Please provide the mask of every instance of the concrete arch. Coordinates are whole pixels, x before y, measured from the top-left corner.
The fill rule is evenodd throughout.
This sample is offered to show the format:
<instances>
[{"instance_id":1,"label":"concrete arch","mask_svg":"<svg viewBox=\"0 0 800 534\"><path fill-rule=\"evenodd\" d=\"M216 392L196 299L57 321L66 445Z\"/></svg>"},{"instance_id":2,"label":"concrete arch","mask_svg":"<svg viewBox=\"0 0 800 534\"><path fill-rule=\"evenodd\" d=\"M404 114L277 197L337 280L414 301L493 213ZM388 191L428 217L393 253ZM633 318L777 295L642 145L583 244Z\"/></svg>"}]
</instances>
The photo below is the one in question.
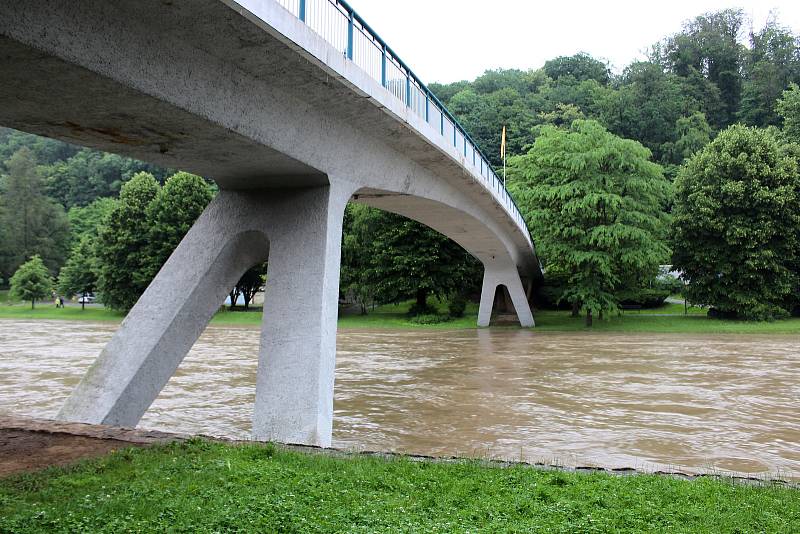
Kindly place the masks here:
<instances>
[{"instance_id":1,"label":"concrete arch","mask_svg":"<svg viewBox=\"0 0 800 534\"><path fill-rule=\"evenodd\" d=\"M367 205L404 216L426 225L453 240L482 263L484 267L484 279L478 321L478 325L484 327L489 326L494 303L495 289L501 285L507 288L521 326L534 326L534 320L525 289L525 282L531 283L533 279L525 277L520 273L519 258L512 255L514 250L485 222L449 204L411 195L402 195L366 188L362 188L355 193L355 202ZM533 276L534 270L528 270L529 276Z\"/></svg>"}]
</instances>

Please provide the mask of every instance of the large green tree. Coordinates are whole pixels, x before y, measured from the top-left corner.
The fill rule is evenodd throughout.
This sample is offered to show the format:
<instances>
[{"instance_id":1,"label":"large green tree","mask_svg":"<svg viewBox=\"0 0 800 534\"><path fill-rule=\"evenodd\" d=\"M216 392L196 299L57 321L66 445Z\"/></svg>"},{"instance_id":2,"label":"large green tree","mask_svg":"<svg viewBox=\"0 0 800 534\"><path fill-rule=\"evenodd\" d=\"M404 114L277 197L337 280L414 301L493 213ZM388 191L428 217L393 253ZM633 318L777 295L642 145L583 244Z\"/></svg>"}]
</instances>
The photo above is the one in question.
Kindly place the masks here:
<instances>
[{"instance_id":1,"label":"large green tree","mask_svg":"<svg viewBox=\"0 0 800 534\"><path fill-rule=\"evenodd\" d=\"M149 243L150 229L148 218L148 209L160 190L160 186L154 177L147 173L139 173L123 185L118 204L111 213L99 234L97 244L97 262L98 288L104 303L113 309L128 310L134 305L149 283L141 273L148 268L149 261L147 251Z\"/></svg>"},{"instance_id":2,"label":"large green tree","mask_svg":"<svg viewBox=\"0 0 800 534\"><path fill-rule=\"evenodd\" d=\"M2 181L0 188L0 225L3 229L3 241L0 245L0 277L6 278L13 272L28 258L38 255L49 269L56 271L63 261L67 251L69 232L69 226L63 209L44 194L42 181L32 151L26 147L22 147L6 162L7 174Z\"/></svg>"},{"instance_id":3,"label":"large green tree","mask_svg":"<svg viewBox=\"0 0 800 534\"><path fill-rule=\"evenodd\" d=\"M736 9L726 9L699 16L685 24L682 31L668 38L654 49L653 59L659 62L671 72L691 82L702 92L712 88L719 91L721 106L718 114L708 109L701 109L716 128L722 128L734 122L738 112L742 89L742 81L741 72L746 51L740 40L745 21L744 12ZM711 82L708 86L705 81Z\"/></svg>"},{"instance_id":4,"label":"large green tree","mask_svg":"<svg viewBox=\"0 0 800 534\"><path fill-rule=\"evenodd\" d=\"M365 291L380 303L397 302L410 298L415 300L414 313L425 313L428 309L428 297L435 296L445 298L473 287L480 281L480 264L462 248L450 239L426 226L398 215L369 208L358 208L352 212L345 236L343 255L343 289L351 288L355 282L359 291Z\"/></svg>"},{"instance_id":5,"label":"large green tree","mask_svg":"<svg viewBox=\"0 0 800 534\"><path fill-rule=\"evenodd\" d=\"M676 184L673 263L688 283L687 294L692 302L711 305L723 315L749 319L770 319L786 315L785 301L796 286L796 274L791 271L798 252L800 229L800 177L797 160L782 149L771 131L735 125L722 133L702 151L695 155L680 172Z\"/></svg>"},{"instance_id":6,"label":"large green tree","mask_svg":"<svg viewBox=\"0 0 800 534\"><path fill-rule=\"evenodd\" d=\"M778 125L780 121L774 105L785 89L792 83L800 83L800 37L794 35L790 29L779 25L773 17L759 32L752 31L750 35L750 48L746 55L742 99L739 117L746 124L759 126Z\"/></svg>"},{"instance_id":7,"label":"large green tree","mask_svg":"<svg viewBox=\"0 0 800 534\"><path fill-rule=\"evenodd\" d=\"M11 278L10 291L10 297L14 299L31 302L31 308L34 309L36 300L40 300L50 295L53 288L53 281L49 271L39 256L34 255L30 260L21 265Z\"/></svg>"},{"instance_id":8,"label":"large green tree","mask_svg":"<svg viewBox=\"0 0 800 534\"><path fill-rule=\"evenodd\" d=\"M138 271L135 277L138 285L146 287L155 276L194 223L212 199L213 193L210 187L201 177L185 172L178 172L168 179L147 209L148 231L148 242L144 252L145 256L142 269Z\"/></svg>"},{"instance_id":9,"label":"large green tree","mask_svg":"<svg viewBox=\"0 0 800 534\"><path fill-rule=\"evenodd\" d=\"M618 138L595 121L575 121L569 130L546 126L528 153L511 160L511 189L531 229L546 270L566 274L567 282L560 299L575 304L585 312L587 325L592 324L594 314L617 310L618 304L616 290L622 287L638 287L655 276L660 263L667 259L669 252L663 241L667 219L663 209L670 196L670 186L659 166L649 161L650 152L637 142Z\"/></svg>"}]
</instances>

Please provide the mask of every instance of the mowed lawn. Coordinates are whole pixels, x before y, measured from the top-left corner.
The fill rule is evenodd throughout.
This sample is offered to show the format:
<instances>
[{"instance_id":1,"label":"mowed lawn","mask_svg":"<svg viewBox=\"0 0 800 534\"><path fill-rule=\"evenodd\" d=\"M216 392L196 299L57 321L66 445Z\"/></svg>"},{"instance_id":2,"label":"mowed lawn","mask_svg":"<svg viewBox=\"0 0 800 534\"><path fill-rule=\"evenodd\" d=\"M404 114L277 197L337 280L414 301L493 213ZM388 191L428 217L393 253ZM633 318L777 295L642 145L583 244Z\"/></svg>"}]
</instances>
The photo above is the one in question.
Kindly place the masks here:
<instances>
[{"instance_id":1,"label":"mowed lawn","mask_svg":"<svg viewBox=\"0 0 800 534\"><path fill-rule=\"evenodd\" d=\"M707 478L691 481L652 475L622 476L544 471L526 467L489 467L477 461L438 463L401 458L340 457L284 451L269 445L227 445L194 440L188 443L122 451L77 466L0 480L0 531L17 532L365 532L421 532L543 532L767 532L784 533L800 531L800 491L771 485L757 486Z\"/></svg>"}]
</instances>

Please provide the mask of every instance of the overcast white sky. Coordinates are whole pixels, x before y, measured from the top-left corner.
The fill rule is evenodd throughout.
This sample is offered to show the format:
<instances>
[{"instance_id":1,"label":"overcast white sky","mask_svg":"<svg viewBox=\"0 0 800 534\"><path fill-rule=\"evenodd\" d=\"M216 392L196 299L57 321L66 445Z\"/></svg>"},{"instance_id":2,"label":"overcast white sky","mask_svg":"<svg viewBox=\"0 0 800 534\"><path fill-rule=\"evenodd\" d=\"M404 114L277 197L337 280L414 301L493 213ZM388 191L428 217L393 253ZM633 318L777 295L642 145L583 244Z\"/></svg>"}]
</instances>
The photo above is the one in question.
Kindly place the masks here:
<instances>
[{"instance_id":1,"label":"overcast white sky","mask_svg":"<svg viewBox=\"0 0 800 534\"><path fill-rule=\"evenodd\" d=\"M800 32L800 0L663 0L658 2L625 0L547 0L349 0L350 4L415 72L426 83L473 79L489 68L540 68L545 61L554 57L584 51L610 62L615 72L619 72L633 60L643 58L643 51L651 44L680 29L682 22L705 12L734 7L743 9L754 21L756 28L762 27L771 10L775 10L781 23L792 28L795 33Z\"/></svg>"}]
</instances>

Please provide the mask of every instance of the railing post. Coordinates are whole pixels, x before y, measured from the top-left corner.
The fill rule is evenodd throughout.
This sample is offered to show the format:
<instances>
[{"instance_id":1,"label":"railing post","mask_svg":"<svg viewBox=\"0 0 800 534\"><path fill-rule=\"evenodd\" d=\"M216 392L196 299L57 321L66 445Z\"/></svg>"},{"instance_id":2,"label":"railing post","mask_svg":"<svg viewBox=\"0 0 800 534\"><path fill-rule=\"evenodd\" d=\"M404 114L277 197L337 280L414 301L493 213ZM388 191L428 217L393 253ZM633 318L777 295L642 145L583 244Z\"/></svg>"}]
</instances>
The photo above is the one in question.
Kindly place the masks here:
<instances>
[{"instance_id":1,"label":"railing post","mask_svg":"<svg viewBox=\"0 0 800 534\"><path fill-rule=\"evenodd\" d=\"M409 73L407 71L406 76L407 80L406 87L406 101L407 107L411 107L412 105L411 90L411 78Z\"/></svg>"},{"instance_id":2,"label":"railing post","mask_svg":"<svg viewBox=\"0 0 800 534\"><path fill-rule=\"evenodd\" d=\"M386 46L383 44L382 48L381 71L382 85L385 89L388 85L387 76L387 67L386 50Z\"/></svg>"},{"instance_id":3,"label":"railing post","mask_svg":"<svg viewBox=\"0 0 800 534\"><path fill-rule=\"evenodd\" d=\"M298 16L300 21L305 22L306 20L306 0L299 0L299 12Z\"/></svg>"},{"instance_id":4,"label":"railing post","mask_svg":"<svg viewBox=\"0 0 800 534\"><path fill-rule=\"evenodd\" d=\"M430 102L430 96L428 92L426 90L425 97L426 95L425 110L425 119L426 123L429 123Z\"/></svg>"},{"instance_id":5,"label":"railing post","mask_svg":"<svg viewBox=\"0 0 800 534\"><path fill-rule=\"evenodd\" d=\"M458 148L457 147L457 128L455 123L454 121L453 128L453 137L454 147Z\"/></svg>"},{"instance_id":6,"label":"railing post","mask_svg":"<svg viewBox=\"0 0 800 534\"><path fill-rule=\"evenodd\" d=\"M444 136L444 110L442 109L440 109L440 128L441 132L440 135Z\"/></svg>"},{"instance_id":7,"label":"railing post","mask_svg":"<svg viewBox=\"0 0 800 534\"><path fill-rule=\"evenodd\" d=\"M349 60L353 60L353 42L354 34L353 36L354 28L354 12L350 11L349 13L348 22L347 48L347 57Z\"/></svg>"}]
</instances>

